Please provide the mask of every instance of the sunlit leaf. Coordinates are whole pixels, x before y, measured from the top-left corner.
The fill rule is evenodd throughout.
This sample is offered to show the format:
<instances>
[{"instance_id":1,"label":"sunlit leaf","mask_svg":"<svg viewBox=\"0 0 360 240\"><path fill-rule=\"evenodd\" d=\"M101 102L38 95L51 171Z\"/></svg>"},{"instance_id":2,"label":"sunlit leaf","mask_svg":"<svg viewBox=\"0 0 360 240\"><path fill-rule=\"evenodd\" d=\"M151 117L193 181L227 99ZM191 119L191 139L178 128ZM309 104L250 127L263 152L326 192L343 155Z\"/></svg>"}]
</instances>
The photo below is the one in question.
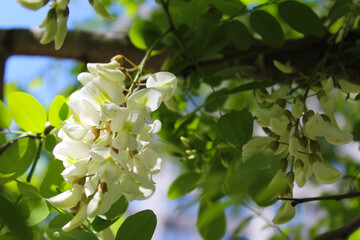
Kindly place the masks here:
<instances>
[{"instance_id":1,"label":"sunlit leaf","mask_svg":"<svg viewBox=\"0 0 360 240\"><path fill-rule=\"evenodd\" d=\"M126 218L126 219L122 224L118 230L116 236L116 240L149 240L151 239L156 227L157 221L156 215L150 210L145 210L137 213Z\"/></svg>"},{"instance_id":2,"label":"sunlit leaf","mask_svg":"<svg viewBox=\"0 0 360 240\"><path fill-rule=\"evenodd\" d=\"M61 173L64 169L64 167L62 161L53 159L51 160L50 160L46 170L46 173L40 186L40 192L44 197L49 198L58 194L65 183L64 179L61 175Z\"/></svg>"},{"instance_id":3,"label":"sunlit leaf","mask_svg":"<svg viewBox=\"0 0 360 240\"><path fill-rule=\"evenodd\" d=\"M20 127L26 131L37 133L42 133L45 128L45 124L47 120L47 115L45 110L43 106L32 96L26 93L22 92L14 92L8 96L8 103L11 114L14 120Z\"/></svg>"},{"instance_id":4,"label":"sunlit leaf","mask_svg":"<svg viewBox=\"0 0 360 240\"><path fill-rule=\"evenodd\" d=\"M250 22L255 31L263 38L264 42L273 47L281 47L284 43L284 34L280 24L279 23L272 15L262 10L258 10L253 12L252 12L250 16Z\"/></svg>"},{"instance_id":5,"label":"sunlit leaf","mask_svg":"<svg viewBox=\"0 0 360 240\"><path fill-rule=\"evenodd\" d=\"M136 47L142 50L146 50L150 48L150 47L161 34L161 32L159 28L153 23L149 21L143 20L136 20L138 21L134 22L129 31L129 37L132 44ZM160 44L154 49L157 50L161 49L161 44Z\"/></svg>"},{"instance_id":6,"label":"sunlit leaf","mask_svg":"<svg viewBox=\"0 0 360 240\"><path fill-rule=\"evenodd\" d=\"M61 126L61 123L68 118L71 113L67 104L66 103L65 97L61 95L59 95L55 97L50 106L49 113L49 121L52 126L56 127Z\"/></svg>"},{"instance_id":7,"label":"sunlit leaf","mask_svg":"<svg viewBox=\"0 0 360 240\"><path fill-rule=\"evenodd\" d=\"M13 178L20 176L28 169L35 157L37 148L36 144L35 139L29 138L22 138L17 141L9 146L0 156L0 166L1 172L5 174L14 173Z\"/></svg>"},{"instance_id":8,"label":"sunlit leaf","mask_svg":"<svg viewBox=\"0 0 360 240\"><path fill-rule=\"evenodd\" d=\"M0 99L0 128L8 128L11 124L11 116L10 112L2 101Z\"/></svg>"},{"instance_id":9,"label":"sunlit leaf","mask_svg":"<svg viewBox=\"0 0 360 240\"><path fill-rule=\"evenodd\" d=\"M25 201L28 207L30 214L31 215L27 218L26 222L28 226L32 226L37 224L44 220L50 213L50 211L46 201L42 198L29 198L25 200Z\"/></svg>"}]
</instances>

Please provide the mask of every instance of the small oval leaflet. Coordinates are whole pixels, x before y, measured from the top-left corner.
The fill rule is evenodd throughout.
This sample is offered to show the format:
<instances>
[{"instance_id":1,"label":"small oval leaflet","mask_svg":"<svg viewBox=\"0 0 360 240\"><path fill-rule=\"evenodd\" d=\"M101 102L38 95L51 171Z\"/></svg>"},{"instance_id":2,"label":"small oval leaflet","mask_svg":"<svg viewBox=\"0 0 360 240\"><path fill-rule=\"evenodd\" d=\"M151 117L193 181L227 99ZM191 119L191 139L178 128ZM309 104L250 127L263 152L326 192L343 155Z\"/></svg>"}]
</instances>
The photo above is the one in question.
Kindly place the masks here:
<instances>
[{"instance_id":1,"label":"small oval leaflet","mask_svg":"<svg viewBox=\"0 0 360 240\"><path fill-rule=\"evenodd\" d=\"M12 116L14 120L23 130L32 132L37 133L42 133L45 128L45 124L47 120L47 115L45 110L43 106L38 102L36 98L26 93L22 92L14 92L9 95L8 100L8 105Z\"/></svg>"},{"instance_id":2,"label":"small oval leaflet","mask_svg":"<svg viewBox=\"0 0 360 240\"><path fill-rule=\"evenodd\" d=\"M319 18L311 8L304 4L294 1L285 1L278 4L278 10L280 15L289 26L295 30L304 34L313 35L317 37L321 37L325 34L325 30Z\"/></svg>"},{"instance_id":3,"label":"small oval leaflet","mask_svg":"<svg viewBox=\"0 0 360 240\"><path fill-rule=\"evenodd\" d=\"M263 38L264 42L273 47L281 47L284 43L285 39L284 38L284 34L280 24L279 23L272 15L264 11L260 10L254 12L252 12L250 16L250 22L255 31Z\"/></svg>"},{"instance_id":4,"label":"small oval leaflet","mask_svg":"<svg viewBox=\"0 0 360 240\"><path fill-rule=\"evenodd\" d=\"M216 128L217 133L223 138L232 144L240 146L244 144L251 138L253 130L253 118L250 112L244 111L234 111L221 116L217 123Z\"/></svg>"},{"instance_id":5,"label":"small oval leaflet","mask_svg":"<svg viewBox=\"0 0 360 240\"><path fill-rule=\"evenodd\" d=\"M115 240L151 240L157 223L157 218L153 211L148 209L148 210L141 211L137 213L126 218L125 220L118 230L116 236Z\"/></svg>"}]
</instances>

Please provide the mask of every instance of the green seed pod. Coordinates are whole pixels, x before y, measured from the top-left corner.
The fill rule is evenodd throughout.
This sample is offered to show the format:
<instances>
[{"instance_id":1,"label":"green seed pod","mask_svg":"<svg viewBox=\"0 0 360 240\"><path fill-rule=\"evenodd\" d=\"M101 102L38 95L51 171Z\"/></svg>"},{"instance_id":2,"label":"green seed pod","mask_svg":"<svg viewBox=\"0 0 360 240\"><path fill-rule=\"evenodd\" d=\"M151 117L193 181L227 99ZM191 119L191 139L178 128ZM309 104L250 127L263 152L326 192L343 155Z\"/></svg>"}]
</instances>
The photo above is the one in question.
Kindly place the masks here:
<instances>
[{"instance_id":1,"label":"green seed pod","mask_svg":"<svg viewBox=\"0 0 360 240\"><path fill-rule=\"evenodd\" d=\"M40 41L41 44L46 44L53 40L57 31L57 18L55 9L53 8L54 9L50 9L47 16L46 29L43 36Z\"/></svg>"},{"instance_id":2,"label":"green seed pod","mask_svg":"<svg viewBox=\"0 0 360 240\"><path fill-rule=\"evenodd\" d=\"M49 0L17 0L17 2L21 4L23 7L33 10L37 10L42 7L46 5Z\"/></svg>"},{"instance_id":3,"label":"green seed pod","mask_svg":"<svg viewBox=\"0 0 360 240\"><path fill-rule=\"evenodd\" d=\"M295 208L291 205L291 201L285 200L283 200L279 209L272 221L274 224L278 224L278 225L287 223L288 222L294 218L296 213ZM292 194L290 193L288 193L284 195L281 197L288 198L292 198Z\"/></svg>"},{"instance_id":4,"label":"green seed pod","mask_svg":"<svg viewBox=\"0 0 360 240\"><path fill-rule=\"evenodd\" d=\"M58 50L60 49L64 41L67 34L67 28L68 12L68 8L67 10L67 14L65 15L60 15L57 24L57 31L54 40L55 45L55 49Z\"/></svg>"},{"instance_id":5,"label":"green seed pod","mask_svg":"<svg viewBox=\"0 0 360 240\"><path fill-rule=\"evenodd\" d=\"M56 0L56 8L60 9L61 10L66 10L67 8L68 3L69 5L69 0Z\"/></svg>"},{"instance_id":6,"label":"green seed pod","mask_svg":"<svg viewBox=\"0 0 360 240\"><path fill-rule=\"evenodd\" d=\"M114 19L108 12L105 8L103 4L102 4L100 0L89 0L89 2L94 9L97 14L104 18L108 20L113 21Z\"/></svg>"}]
</instances>

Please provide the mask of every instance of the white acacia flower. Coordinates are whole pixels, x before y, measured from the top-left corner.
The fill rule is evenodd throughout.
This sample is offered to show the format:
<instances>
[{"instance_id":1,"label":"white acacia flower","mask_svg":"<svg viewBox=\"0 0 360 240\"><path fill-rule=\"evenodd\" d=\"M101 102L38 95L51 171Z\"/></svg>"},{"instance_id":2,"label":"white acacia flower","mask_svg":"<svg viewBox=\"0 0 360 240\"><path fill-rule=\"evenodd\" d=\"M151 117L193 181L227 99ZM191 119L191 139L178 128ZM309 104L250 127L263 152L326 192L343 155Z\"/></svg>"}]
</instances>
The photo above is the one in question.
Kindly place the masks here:
<instances>
[{"instance_id":1,"label":"white acacia flower","mask_svg":"<svg viewBox=\"0 0 360 240\"><path fill-rule=\"evenodd\" d=\"M279 105L275 104L272 107L263 109L264 108L259 108L254 110L254 115L265 124L262 125L260 125L265 127L270 126L270 120L273 118L278 118L282 116L284 110Z\"/></svg>"},{"instance_id":2,"label":"white acacia flower","mask_svg":"<svg viewBox=\"0 0 360 240\"><path fill-rule=\"evenodd\" d=\"M88 170L88 160L80 160L75 162L73 162L75 163L65 168L61 174L68 183L72 183L74 179L79 179L83 177L87 174Z\"/></svg>"},{"instance_id":3,"label":"white acacia flower","mask_svg":"<svg viewBox=\"0 0 360 240\"><path fill-rule=\"evenodd\" d=\"M78 122L88 125L92 126L96 126L99 124L100 118L99 114L97 110L94 105L84 98L82 93L79 90L71 95L69 100L68 103L69 106L73 115L75 121Z\"/></svg>"},{"instance_id":4,"label":"white acacia flower","mask_svg":"<svg viewBox=\"0 0 360 240\"><path fill-rule=\"evenodd\" d=\"M58 143L54 148L53 153L55 157L56 158L63 161L65 167L67 167L73 164L77 161L82 160L88 160L90 156L89 154L90 148L87 144L81 142L75 141L65 141Z\"/></svg>"},{"instance_id":5,"label":"white acacia flower","mask_svg":"<svg viewBox=\"0 0 360 240\"><path fill-rule=\"evenodd\" d=\"M341 130L337 127L334 127L331 123L327 122L325 122L325 138L328 143L335 145L343 145L348 143L352 141L353 139L353 135L349 133L345 132Z\"/></svg>"},{"instance_id":6,"label":"white acacia flower","mask_svg":"<svg viewBox=\"0 0 360 240\"><path fill-rule=\"evenodd\" d=\"M82 186L78 184L73 184L72 189L66 191L48 199L49 203L55 207L58 208L72 208L76 206L79 202L81 197L84 192L83 190L84 190L83 186Z\"/></svg>"},{"instance_id":7,"label":"white acacia flower","mask_svg":"<svg viewBox=\"0 0 360 240\"><path fill-rule=\"evenodd\" d=\"M310 162L314 172L315 177L320 183L325 184L329 184L334 183L338 181L343 177L343 173L338 170L329 163L326 161L321 157L320 157L315 160L310 158Z\"/></svg>"},{"instance_id":8,"label":"white acacia flower","mask_svg":"<svg viewBox=\"0 0 360 240\"><path fill-rule=\"evenodd\" d=\"M158 109L160 105L162 100L162 96L160 92L154 89L149 88L145 88L138 91L133 94L128 98L127 103L127 107L132 110L139 110L143 111L148 114Z\"/></svg>"},{"instance_id":9,"label":"white acacia flower","mask_svg":"<svg viewBox=\"0 0 360 240\"><path fill-rule=\"evenodd\" d=\"M168 101L173 95L176 89L177 83L177 79L175 75L171 73L167 72L157 72L159 73L152 74L148 79L146 83L146 87L148 88L152 88L160 92L162 96L163 101Z\"/></svg>"},{"instance_id":10,"label":"white acacia flower","mask_svg":"<svg viewBox=\"0 0 360 240\"><path fill-rule=\"evenodd\" d=\"M65 225L63 226L62 230L66 232L70 231L78 227L86 220L87 216L87 205L83 205L80 209L78 213L72 218L72 220Z\"/></svg>"},{"instance_id":11,"label":"white acacia flower","mask_svg":"<svg viewBox=\"0 0 360 240\"><path fill-rule=\"evenodd\" d=\"M324 126L325 122L318 112L309 118L309 119L306 123L304 129L306 133L306 135L312 139L316 138L315 137L315 136L319 136L321 137L325 135L326 130Z\"/></svg>"}]
</instances>

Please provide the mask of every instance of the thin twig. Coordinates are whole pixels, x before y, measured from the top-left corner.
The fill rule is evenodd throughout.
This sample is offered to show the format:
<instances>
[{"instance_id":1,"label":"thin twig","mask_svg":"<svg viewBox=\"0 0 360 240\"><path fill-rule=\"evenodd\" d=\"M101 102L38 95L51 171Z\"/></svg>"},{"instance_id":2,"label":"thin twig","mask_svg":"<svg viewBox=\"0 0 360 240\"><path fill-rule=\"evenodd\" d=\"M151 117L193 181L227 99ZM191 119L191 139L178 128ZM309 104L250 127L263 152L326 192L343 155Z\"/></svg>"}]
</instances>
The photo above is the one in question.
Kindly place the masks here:
<instances>
[{"instance_id":1,"label":"thin twig","mask_svg":"<svg viewBox=\"0 0 360 240\"><path fill-rule=\"evenodd\" d=\"M316 201L331 200L335 200L337 201L345 199L358 197L360 196L360 192L355 192L351 193L343 194L339 195L323 196L316 197L302 198L276 198L279 200L292 201L291 204L294 207L299 204L301 204L307 202Z\"/></svg>"},{"instance_id":2,"label":"thin twig","mask_svg":"<svg viewBox=\"0 0 360 240\"><path fill-rule=\"evenodd\" d=\"M43 140L41 139L39 144L35 158L35 159L32 166L30 171L27 177L27 182L30 182L33 175L38 161L40 157L41 152L42 150Z\"/></svg>"},{"instance_id":3,"label":"thin twig","mask_svg":"<svg viewBox=\"0 0 360 240\"><path fill-rule=\"evenodd\" d=\"M343 240L348 239L350 235L358 229L359 229L360 225L360 216L358 216L346 224L339 228L335 230L327 232L315 238L315 240Z\"/></svg>"}]
</instances>

